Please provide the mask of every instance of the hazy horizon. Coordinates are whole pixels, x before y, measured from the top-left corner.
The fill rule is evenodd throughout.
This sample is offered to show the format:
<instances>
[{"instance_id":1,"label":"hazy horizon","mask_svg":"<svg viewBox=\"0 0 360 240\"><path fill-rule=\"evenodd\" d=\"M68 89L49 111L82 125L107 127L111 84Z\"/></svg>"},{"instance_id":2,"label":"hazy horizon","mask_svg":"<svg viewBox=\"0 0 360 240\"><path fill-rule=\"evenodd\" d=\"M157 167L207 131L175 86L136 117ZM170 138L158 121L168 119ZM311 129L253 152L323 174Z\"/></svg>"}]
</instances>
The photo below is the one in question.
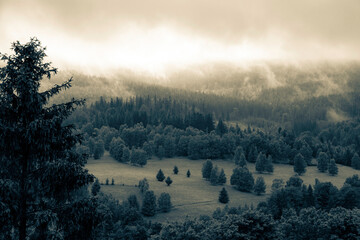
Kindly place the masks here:
<instances>
[{"instance_id":1,"label":"hazy horizon","mask_svg":"<svg viewBox=\"0 0 360 240\"><path fill-rule=\"evenodd\" d=\"M76 69L87 73L98 74L109 70L124 69L160 74L170 69L179 69L208 63L223 62L242 65L262 61L273 62L340 61L360 61L360 34L357 30L360 24L360 2L355 0L337 1L305 1L297 2L280 0L262 1L229 1L223 2L198 0L190 1L107 1L49 1L41 0L19 1L8 1L0 0L0 30L2 38L0 40L0 52L9 52L10 43L17 40L25 44L32 37L37 37L47 48L47 53L54 66L67 70Z\"/></svg>"}]
</instances>

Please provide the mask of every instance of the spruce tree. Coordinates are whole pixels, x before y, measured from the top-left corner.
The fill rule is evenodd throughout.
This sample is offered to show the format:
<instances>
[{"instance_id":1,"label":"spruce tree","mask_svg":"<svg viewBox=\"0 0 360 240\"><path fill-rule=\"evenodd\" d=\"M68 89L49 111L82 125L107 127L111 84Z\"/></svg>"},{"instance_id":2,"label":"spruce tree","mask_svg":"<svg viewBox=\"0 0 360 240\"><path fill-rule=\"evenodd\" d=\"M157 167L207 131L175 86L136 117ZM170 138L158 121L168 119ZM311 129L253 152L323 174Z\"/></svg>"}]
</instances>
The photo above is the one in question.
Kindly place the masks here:
<instances>
[{"instance_id":1,"label":"spruce tree","mask_svg":"<svg viewBox=\"0 0 360 240\"><path fill-rule=\"evenodd\" d=\"M144 193L149 190L149 184L147 179L145 177L144 179L139 181L138 187L139 187L141 193Z\"/></svg>"},{"instance_id":2,"label":"spruce tree","mask_svg":"<svg viewBox=\"0 0 360 240\"><path fill-rule=\"evenodd\" d=\"M272 164L272 159L271 155L269 155L266 160L267 160L265 164L265 171L271 173L273 173L274 169L273 162Z\"/></svg>"},{"instance_id":3,"label":"spruce tree","mask_svg":"<svg viewBox=\"0 0 360 240\"><path fill-rule=\"evenodd\" d=\"M160 197L158 199L158 207L161 212L168 212L170 211L172 206L171 202L171 198L169 194L170 193L161 193Z\"/></svg>"},{"instance_id":4,"label":"spruce tree","mask_svg":"<svg viewBox=\"0 0 360 240\"><path fill-rule=\"evenodd\" d=\"M220 203L224 203L225 204L229 202L229 197L227 192L225 188L223 187L219 194L219 201Z\"/></svg>"},{"instance_id":5,"label":"spruce tree","mask_svg":"<svg viewBox=\"0 0 360 240\"><path fill-rule=\"evenodd\" d=\"M239 191L250 192L252 191L254 184L254 179L250 171L246 168L235 168L233 171L233 173L230 180L230 184L235 186Z\"/></svg>"},{"instance_id":6,"label":"spruce tree","mask_svg":"<svg viewBox=\"0 0 360 240\"><path fill-rule=\"evenodd\" d=\"M251 146L248 156L248 161L254 163L255 163L259 154L258 153L257 147L255 145L251 145Z\"/></svg>"},{"instance_id":7,"label":"spruce tree","mask_svg":"<svg viewBox=\"0 0 360 240\"><path fill-rule=\"evenodd\" d=\"M216 185L218 182L218 167L216 166L212 169L210 177L210 182L212 185Z\"/></svg>"},{"instance_id":8,"label":"spruce tree","mask_svg":"<svg viewBox=\"0 0 360 240\"><path fill-rule=\"evenodd\" d=\"M223 168L222 168L218 176L217 180L217 184L221 185L225 184L227 179L226 180L226 176Z\"/></svg>"},{"instance_id":9,"label":"spruce tree","mask_svg":"<svg viewBox=\"0 0 360 240\"><path fill-rule=\"evenodd\" d=\"M161 182L164 181L165 177L165 176L161 169L160 168L156 176L157 180Z\"/></svg>"},{"instance_id":10,"label":"spruce tree","mask_svg":"<svg viewBox=\"0 0 360 240\"><path fill-rule=\"evenodd\" d=\"M242 147L240 146L238 146L235 151L233 159L235 164L238 165L239 165L240 160L241 156L244 152Z\"/></svg>"},{"instance_id":11,"label":"spruce tree","mask_svg":"<svg viewBox=\"0 0 360 240\"><path fill-rule=\"evenodd\" d=\"M70 193L92 182L94 178L83 167L86 162L85 157L75 152L75 145L81 141L81 135L75 135L74 126L65 124L64 120L75 110L76 106L83 105L84 100L74 100L64 103L51 105L49 102L52 97L71 86L72 79L43 92L38 91L42 81L45 81L57 73L57 69L51 67L51 63L44 63L45 51L39 40L33 38L27 43L13 42L12 47L13 55L0 54L0 59L6 63L0 69L0 184L0 200L1 212L6 212L10 219L0 226L0 232L4 238L11 238L9 234L15 235L20 239L32 238L29 234L36 233L38 238L45 239L49 229L53 226L62 229L61 224L67 224L66 216L60 212L73 207L76 213L76 204L72 199ZM49 220L45 222L40 219L44 212ZM79 229L83 226L79 225Z\"/></svg>"},{"instance_id":12,"label":"spruce tree","mask_svg":"<svg viewBox=\"0 0 360 240\"><path fill-rule=\"evenodd\" d=\"M171 182L173 182L171 178L168 176L165 181L168 187L169 186L173 183Z\"/></svg>"},{"instance_id":13,"label":"spruce tree","mask_svg":"<svg viewBox=\"0 0 360 240\"><path fill-rule=\"evenodd\" d=\"M297 174L301 175L306 172L306 163L302 155L300 153L296 155L294 159L294 172L299 173Z\"/></svg>"},{"instance_id":14,"label":"spruce tree","mask_svg":"<svg viewBox=\"0 0 360 240\"><path fill-rule=\"evenodd\" d=\"M188 178L191 176L191 173L189 169L188 168L187 174L186 174Z\"/></svg>"},{"instance_id":15,"label":"spruce tree","mask_svg":"<svg viewBox=\"0 0 360 240\"><path fill-rule=\"evenodd\" d=\"M208 160L203 164L202 171L202 177L208 180L210 179L211 174L213 167L213 165L211 161L209 160Z\"/></svg>"},{"instance_id":16,"label":"spruce tree","mask_svg":"<svg viewBox=\"0 0 360 240\"><path fill-rule=\"evenodd\" d=\"M177 166L174 166L173 172L174 174L178 174L179 171Z\"/></svg>"},{"instance_id":17,"label":"spruce tree","mask_svg":"<svg viewBox=\"0 0 360 240\"><path fill-rule=\"evenodd\" d=\"M261 176L257 178L254 186L254 192L258 195L262 195L260 194L265 193L266 186L265 183L264 178Z\"/></svg>"},{"instance_id":18,"label":"spruce tree","mask_svg":"<svg viewBox=\"0 0 360 240\"><path fill-rule=\"evenodd\" d=\"M355 169L360 170L360 158L358 154L356 153L355 153L352 158L351 161L351 166Z\"/></svg>"},{"instance_id":19,"label":"spruce tree","mask_svg":"<svg viewBox=\"0 0 360 240\"><path fill-rule=\"evenodd\" d=\"M329 159L327 154L323 152L320 152L317 161L318 159L318 163L317 167L320 172L326 172L328 169Z\"/></svg>"},{"instance_id":20,"label":"spruce tree","mask_svg":"<svg viewBox=\"0 0 360 240\"><path fill-rule=\"evenodd\" d=\"M333 176L338 174L338 168L336 164L334 159L331 159L329 163L329 165L328 170L329 174Z\"/></svg>"},{"instance_id":21,"label":"spruce tree","mask_svg":"<svg viewBox=\"0 0 360 240\"><path fill-rule=\"evenodd\" d=\"M243 152L240 156L240 158L238 164L240 167L245 167L247 165L246 158L244 153Z\"/></svg>"},{"instance_id":22,"label":"spruce tree","mask_svg":"<svg viewBox=\"0 0 360 240\"><path fill-rule=\"evenodd\" d=\"M153 191L147 191L144 196L143 202L141 210L142 214L146 216L154 216L156 212L156 197Z\"/></svg>"},{"instance_id":23,"label":"spruce tree","mask_svg":"<svg viewBox=\"0 0 360 240\"><path fill-rule=\"evenodd\" d=\"M266 162L267 162L265 154L264 154L261 152L260 152L257 157L255 165L256 172L257 170L260 174L261 173L265 170Z\"/></svg>"}]
</instances>

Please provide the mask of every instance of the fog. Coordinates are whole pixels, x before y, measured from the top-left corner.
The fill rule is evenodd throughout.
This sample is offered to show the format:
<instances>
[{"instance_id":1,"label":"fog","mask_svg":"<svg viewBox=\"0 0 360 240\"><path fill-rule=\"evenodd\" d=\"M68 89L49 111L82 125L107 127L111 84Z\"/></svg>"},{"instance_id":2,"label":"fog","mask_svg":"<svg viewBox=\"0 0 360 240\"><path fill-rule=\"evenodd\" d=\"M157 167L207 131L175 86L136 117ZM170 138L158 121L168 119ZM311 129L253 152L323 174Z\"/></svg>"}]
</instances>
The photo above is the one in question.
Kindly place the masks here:
<instances>
[{"instance_id":1,"label":"fog","mask_svg":"<svg viewBox=\"0 0 360 240\"><path fill-rule=\"evenodd\" d=\"M356 0L337 1L333 0L301 1L272 0L268 1L246 1L232 0L220 2L211 0L139 1L120 1L110 0L106 1L84 0L44 1L46 0L12 1L0 0L0 52L9 52L10 43L16 40L25 42L35 35L47 48L47 52L55 66L66 69L75 69L94 74L103 74L122 68L148 72L160 76L169 69L210 62L227 62L239 64L247 64L257 61L284 61L288 62L305 61L334 61L359 60L360 44L360 2Z\"/></svg>"}]
</instances>

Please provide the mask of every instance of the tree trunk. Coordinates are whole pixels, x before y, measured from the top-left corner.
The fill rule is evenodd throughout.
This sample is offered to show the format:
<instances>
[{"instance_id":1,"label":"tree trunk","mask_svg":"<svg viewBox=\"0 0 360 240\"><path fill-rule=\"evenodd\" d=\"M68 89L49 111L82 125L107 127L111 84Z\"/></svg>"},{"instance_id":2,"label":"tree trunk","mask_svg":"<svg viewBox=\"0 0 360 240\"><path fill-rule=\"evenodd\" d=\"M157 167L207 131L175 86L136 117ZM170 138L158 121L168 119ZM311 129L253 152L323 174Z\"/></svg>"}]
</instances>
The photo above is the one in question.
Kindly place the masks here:
<instances>
[{"instance_id":1,"label":"tree trunk","mask_svg":"<svg viewBox=\"0 0 360 240\"><path fill-rule=\"evenodd\" d=\"M26 235L27 215L26 217L27 211L27 188L26 183L28 168L27 170L28 156L27 152L25 149L25 153L22 159L21 168L20 190L21 191L20 200L20 215L19 236L19 240L26 240Z\"/></svg>"}]
</instances>

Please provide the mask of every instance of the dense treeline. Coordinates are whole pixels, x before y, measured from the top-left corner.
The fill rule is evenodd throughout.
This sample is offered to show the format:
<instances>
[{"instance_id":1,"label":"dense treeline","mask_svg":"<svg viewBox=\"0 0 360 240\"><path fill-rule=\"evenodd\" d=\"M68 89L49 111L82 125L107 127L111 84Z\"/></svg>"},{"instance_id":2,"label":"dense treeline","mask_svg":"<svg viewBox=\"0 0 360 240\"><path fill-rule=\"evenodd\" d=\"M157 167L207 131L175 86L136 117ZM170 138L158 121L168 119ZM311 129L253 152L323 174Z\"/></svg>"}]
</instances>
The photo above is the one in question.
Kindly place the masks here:
<instances>
[{"instance_id":1,"label":"dense treeline","mask_svg":"<svg viewBox=\"0 0 360 240\"><path fill-rule=\"evenodd\" d=\"M130 157L121 158L126 151L125 156L129 155L128 151L141 148L149 158L154 155L160 158L166 157L183 156L192 159L204 159L233 158L237 148L241 148L237 154L238 159L243 153L246 161L255 163L259 154L263 154L267 158L271 157L273 163L285 163L294 164L295 157L299 154L304 158L306 165L317 165L316 160L320 161L322 155L326 160L326 171L331 158L337 163L349 166L359 169L358 158L360 151L359 131L360 127L360 121L350 121L339 123L321 131L316 135L308 131L303 132L297 136L292 132L279 128L271 133L253 129L249 126L243 130L238 126L229 126L221 120L216 124L209 120L209 126L215 130L209 132L209 128L201 130L194 127L178 128L162 123L156 126L149 124L145 127L142 122L130 126L123 124L116 128L102 126L99 130L92 122L83 124L81 131L86 134L84 144L89 149L79 146L79 149L85 151L91 155L94 154L97 143L103 144L105 149L110 151L111 155L116 159L123 162L128 162Z\"/></svg>"}]
</instances>

